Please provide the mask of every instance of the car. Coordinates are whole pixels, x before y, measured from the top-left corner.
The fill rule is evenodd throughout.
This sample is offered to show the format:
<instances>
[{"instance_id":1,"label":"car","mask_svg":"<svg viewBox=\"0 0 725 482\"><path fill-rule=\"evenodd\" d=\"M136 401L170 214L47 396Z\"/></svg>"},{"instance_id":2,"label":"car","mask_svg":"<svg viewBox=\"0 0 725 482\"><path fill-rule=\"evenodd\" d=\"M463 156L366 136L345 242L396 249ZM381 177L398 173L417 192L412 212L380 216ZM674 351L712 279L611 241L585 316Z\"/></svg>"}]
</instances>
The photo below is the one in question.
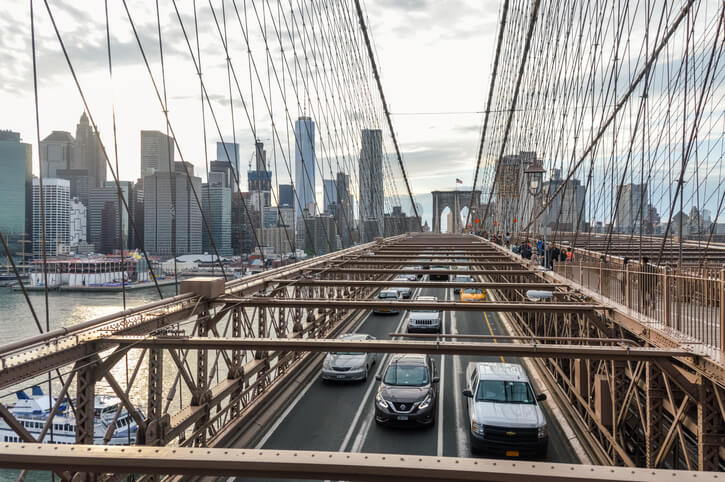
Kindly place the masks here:
<instances>
[{"instance_id":1,"label":"car","mask_svg":"<svg viewBox=\"0 0 725 482\"><path fill-rule=\"evenodd\" d=\"M439 379L436 373L435 364L429 355L415 354L395 354L391 358L382 376L378 375L375 380L381 381L374 399L375 411L375 420L377 424L386 424L409 423L428 425L434 425L438 393L438 383Z\"/></svg>"},{"instance_id":2,"label":"car","mask_svg":"<svg viewBox=\"0 0 725 482\"><path fill-rule=\"evenodd\" d=\"M371 367L377 362L377 355L372 353L354 352L332 352L327 354L324 360L321 374L322 380L335 381L366 381ZM337 339L344 340L376 340L373 336L366 334L354 333L340 335Z\"/></svg>"},{"instance_id":3,"label":"car","mask_svg":"<svg viewBox=\"0 0 725 482\"><path fill-rule=\"evenodd\" d=\"M398 292L399 296L405 299L409 299L412 294L412 289L409 287L394 287ZM407 275L398 275L393 281L393 283L399 281L403 282L407 282L411 281Z\"/></svg>"},{"instance_id":4,"label":"car","mask_svg":"<svg viewBox=\"0 0 725 482\"><path fill-rule=\"evenodd\" d=\"M442 326L442 313L438 310L433 310L411 309L408 317L407 326L407 330L409 333L418 332L429 332L440 333ZM415 300L435 303L439 300L434 296L420 296Z\"/></svg>"},{"instance_id":5,"label":"car","mask_svg":"<svg viewBox=\"0 0 725 482\"><path fill-rule=\"evenodd\" d=\"M412 274L405 274L411 279L409 280L414 281L419 280L423 278L423 274L414 274L410 273ZM420 266L407 266L403 268L406 270L420 270L425 269L424 267Z\"/></svg>"},{"instance_id":6,"label":"car","mask_svg":"<svg viewBox=\"0 0 725 482\"><path fill-rule=\"evenodd\" d=\"M449 273L431 273L428 278L432 281L449 281ZM440 271L447 270L450 268L446 265L432 265L430 268L431 271Z\"/></svg>"},{"instance_id":7,"label":"car","mask_svg":"<svg viewBox=\"0 0 725 482\"><path fill-rule=\"evenodd\" d=\"M470 283L474 282L474 278L468 275L456 275L454 279L454 282L459 283ZM454 287L454 292L458 294L462 290L458 287L456 287L455 289Z\"/></svg>"},{"instance_id":8,"label":"car","mask_svg":"<svg viewBox=\"0 0 725 482\"><path fill-rule=\"evenodd\" d=\"M394 301L400 299L400 295L396 289L391 288L389 289L385 289L380 291L377 297L378 300L389 301ZM397 314L400 312L394 308L375 308L372 313L379 314Z\"/></svg>"},{"instance_id":9,"label":"car","mask_svg":"<svg viewBox=\"0 0 725 482\"><path fill-rule=\"evenodd\" d=\"M467 408L469 420L469 435L473 452L492 453L509 457L546 457L548 443L547 422L539 403L547 398L544 393L536 396L522 365L514 363L482 362L470 362L466 370L466 388L463 393L467 400Z\"/></svg>"},{"instance_id":10,"label":"car","mask_svg":"<svg viewBox=\"0 0 725 482\"><path fill-rule=\"evenodd\" d=\"M460 293L460 301L465 302L474 302L485 301L486 293L484 289L480 288L464 288Z\"/></svg>"}]
</instances>

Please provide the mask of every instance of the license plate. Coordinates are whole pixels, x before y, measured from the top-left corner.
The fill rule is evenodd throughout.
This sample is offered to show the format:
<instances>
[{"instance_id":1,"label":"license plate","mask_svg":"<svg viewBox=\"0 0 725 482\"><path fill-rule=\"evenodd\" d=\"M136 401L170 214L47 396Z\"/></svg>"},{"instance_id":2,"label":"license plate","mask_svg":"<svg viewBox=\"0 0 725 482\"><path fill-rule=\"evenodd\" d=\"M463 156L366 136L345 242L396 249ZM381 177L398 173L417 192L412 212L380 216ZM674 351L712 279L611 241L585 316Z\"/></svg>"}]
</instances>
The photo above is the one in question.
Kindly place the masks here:
<instances>
[{"instance_id":1,"label":"license plate","mask_svg":"<svg viewBox=\"0 0 725 482\"><path fill-rule=\"evenodd\" d=\"M399 415L398 417L397 415L397 420L400 421L406 421L408 420L408 416L404 415Z\"/></svg>"},{"instance_id":2,"label":"license plate","mask_svg":"<svg viewBox=\"0 0 725 482\"><path fill-rule=\"evenodd\" d=\"M338 379L342 379L346 377L343 375L336 375L337 380Z\"/></svg>"},{"instance_id":3,"label":"license plate","mask_svg":"<svg viewBox=\"0 0 725 482\"><path fill-rule=\"evenodd\" d=\"M506 456L513 457L518 457L519 455L519 451L515 451L509 450L510 451L506 451Z\"/></svg>"}]
</instances>

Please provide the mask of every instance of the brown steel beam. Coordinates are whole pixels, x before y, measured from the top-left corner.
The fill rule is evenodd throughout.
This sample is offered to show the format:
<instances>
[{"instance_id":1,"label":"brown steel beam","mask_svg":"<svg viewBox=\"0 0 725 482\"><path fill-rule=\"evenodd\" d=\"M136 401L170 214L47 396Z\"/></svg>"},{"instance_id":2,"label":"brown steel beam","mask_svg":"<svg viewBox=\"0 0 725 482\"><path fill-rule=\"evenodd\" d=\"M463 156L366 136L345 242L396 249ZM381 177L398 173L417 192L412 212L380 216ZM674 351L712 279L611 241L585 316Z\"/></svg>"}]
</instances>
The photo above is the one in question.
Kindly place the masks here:
<instances>
[{"instance_id":1,"label":"brown steel beam","mask_svg":"<svg viewBox=\"0 0 725 482\"><path fill-rule=\"evenodd\" d=\"M230 303L237 303L247 306L260 306L282 308L302 308L313 309L317 308L352 309L370 309L407 310L412 309L446 311L506 312L543 312L580 313L608 309L601 305L572 302L573 303L525 302L475 302L441 301L432 302L415 300L414 301L400 300L396 301L366 300L316 299L288 299L260 297L256 298L239 298L225 297L216 299L217 302Z\"/></svg>"},{"instance_id":2,"label":"brown steel beam","mask_svg":"<svg viewBox=\"0 0 725 482\"><path fill-rule=\"evenodd\" d=\"M323 352L414 353L441 354L472 356L501 355L518 357L629 360L649 360L657 358L669 358L677 356L695 356L686 350L643 347L587 345L573 345L518 343L482 343L438 341L365 340L313 339L237 338L178 337L128 337L112 336L103 339L103 343L110 345L131 345L138 347L200 349L236 349Z\"/></svg>"},{"instance_id":3,"label":"brown steel beam","mask_svg":"<svg viewBox=\"0 0 725 482\"><path fill-rule=\"evenodd\" d=\"M550 290L559 287L566 287L569 285L563 284L537 283L517 283L495 282L472 282L416 281L395 281L394 287L409 287L413 288L417 287L428 288L477 288L500 289L527 289ZM392 280L381 281L379 280L328 280L320 279L304 278L302 279L273 279L268 282L270 283L291 284L303 286L357 286L380 287L388 287L393 286Z\"/></svg>"},{"instance_id":4,"label":"brown steel beam","mask_svg":"<svg viewBox=\"0 0 725 482\"><path fill-rule=\"evenodd\" d=\"M448 266L476 266L480 265L509 266L522 266L521 262L508 260L508 259L499 258L497 259L489 259L477 261L459 261L454 259L438 260L433 260L427 261L423 264L443 265ZM384 265L388 266L392 264L410 264L416 262L408 259L402 259L398 258L394 260L388 259L374 259L375 257L345 261L345 266L354 265Z\"/></svg>"},{"instance_id":5,"label":"brown steel beam","mask_svg":"<svg viewBox=\"0 0 725 482\"><path fill-rule=\"evenodd\" d=\"M227 476L296 479L337 479L361 481L407 480L412 481L474 481L531 482L564 482L587 481L652 482L665 480L682 481L716 481L719 474L712 472L695 472L555 463L543 461L515 461L414 455L250 449L159 447L138 447L55 445L6 443L0 451L0 468L30 468L41 470L66 469L70 467L79 472L110 472L129 473L130 468L137 474L158 474L204 476Z\"/></svg>"},{"instance_id":6,"label":"brown steel beam","mask_svg":"<svg viewBox=\"0 0 725 482\"><path fill-rule=\"evenodd\" d=\"M419 269L393 268L381 268L379 269L327 267L313 268L305 271L310 272L340 273L349 274L377 274L381 275L390 274L419 274L423 275L438 274L444 274L453 275L457 274L480 275L497 275L495 274L517 275L536 274L537 272L526 269L507 269L503 270L481 269L462 270L448 269L427 270Z\"/></svg>"},{"instance_id":7,"label":"brown steel beam","mask_svg":"<svg viewBox=\"0 0 725 482\"><path fill-rule=\"evenodd\" d=\"M537 336L525 335L521 336L503 335L487 335L465 334L438 334L416 333L388 333L392 337L398 337L428 339L448 338L463 339L506 340L528 340L534 342L534 340L543 341L566 342L572 341L592 343L611 343L624 344L632 346L639 346L634 341L623 338L580 337L550 336Z\"/></svg>"}]
</instances>

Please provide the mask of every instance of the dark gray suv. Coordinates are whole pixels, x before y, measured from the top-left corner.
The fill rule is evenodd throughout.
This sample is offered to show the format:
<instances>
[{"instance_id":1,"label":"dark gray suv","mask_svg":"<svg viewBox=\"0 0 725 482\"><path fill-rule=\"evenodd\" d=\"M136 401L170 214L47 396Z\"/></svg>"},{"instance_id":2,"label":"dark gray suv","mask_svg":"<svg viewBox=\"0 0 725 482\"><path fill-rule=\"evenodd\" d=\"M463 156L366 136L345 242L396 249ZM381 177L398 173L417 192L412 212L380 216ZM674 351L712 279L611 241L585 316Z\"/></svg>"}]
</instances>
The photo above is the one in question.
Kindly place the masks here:
<instances>
[{"instance_id":1,"label":"dark gray suv","mask_svg":"<svg viewBox=\"0 0 725 482\"><path fill-rule=\"evenodd\" d=\"M417 423L427 425L435 424L435 414L438 392L438 378L433 360L427 355L413 354L399 354L393 355L383 375L375 378L381 382L375 398L375 419L378 424L395 423Z\"/></svg>"}]
</instances>

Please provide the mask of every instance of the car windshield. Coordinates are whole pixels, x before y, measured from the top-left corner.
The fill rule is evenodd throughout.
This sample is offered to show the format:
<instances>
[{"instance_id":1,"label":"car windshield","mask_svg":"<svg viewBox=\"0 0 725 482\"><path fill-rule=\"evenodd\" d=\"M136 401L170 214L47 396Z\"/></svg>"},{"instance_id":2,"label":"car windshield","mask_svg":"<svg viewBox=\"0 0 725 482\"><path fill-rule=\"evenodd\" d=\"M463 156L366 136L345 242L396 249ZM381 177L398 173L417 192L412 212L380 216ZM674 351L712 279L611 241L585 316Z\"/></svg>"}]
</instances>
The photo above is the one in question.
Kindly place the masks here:
<instances>
[{"instance_id":1,"label":"car windshield","mask_svg":"<svg viewBox=\"0 0 725 482\"><path fill-rule=\"evenodd\" d=\"M379 298L383 299L386 298L396 298L397 300L397 295L396 293L388 292L382 292L379 294Z\"/></svg>"},{"instance_id":2,"label":"car windshield","mask_svg":"<svg viewBox=\"0 0 725 482\"><path fill-rule=\"evenodd\" d=\"M529 384L525 382L492 380L482 380L479 384L476 396L476 401L481 401L505 403L531 404L535 403L534 397Z\"/></svg>"},{"instance_id":3,"label":"car windshield","mask_svg":"<svg viewBox=\"0 0 725 482\"><path fill-rule=\"evenodd\" d=\"M456 276L456 277L455 281L460 282L470 282L473 280L468 276Z\"/></svg>"},{"instance_id":4,"label":"car windshield","mask_svg":"<svg viewBox=\"0 0 725 482\"><path fill-rule=\"evenodd\" d=\"M464 293L469 294L481 294L482 292L480 288L465 288L464 291Z\"/></svg>"},{"instance_id":5,"label":"car windshield","mask_svg":"<svg viewBox=\"0 0 725 482\"><path fill-rule=\"evenodd\" d=\"M384 383L388 385L403 386L423 386L429 384L429 374L426 366L417 365L413 366L409 365L400 365L396 363L390 365L386 371L384 379Z\"/></svg>"},{"instance_id":6,"label":"car windshield","mask_svg":"<svg viewBox=\"0 0 725 482\"><path fill-rule=\"evenodd\" d=\"M332 355L343 356L360 356L365 354L361 352L360 352L331 352Z\"/></svg>"}]
</instances>

